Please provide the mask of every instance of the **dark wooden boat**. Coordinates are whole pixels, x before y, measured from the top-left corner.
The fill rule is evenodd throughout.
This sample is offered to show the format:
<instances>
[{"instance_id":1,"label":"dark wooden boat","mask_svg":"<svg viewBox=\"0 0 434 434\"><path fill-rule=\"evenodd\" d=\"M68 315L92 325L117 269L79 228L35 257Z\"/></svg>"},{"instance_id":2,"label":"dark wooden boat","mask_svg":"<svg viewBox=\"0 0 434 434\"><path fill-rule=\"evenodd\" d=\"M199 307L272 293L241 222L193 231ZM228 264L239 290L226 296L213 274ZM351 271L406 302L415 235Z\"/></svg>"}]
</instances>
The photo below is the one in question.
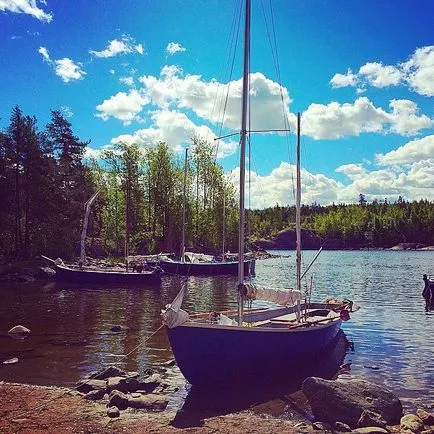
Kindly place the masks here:
<instances>
[{"instance_id":1,"label":"dark wooden boat","mask_svg":"<svg viewBox=\"0 0 434 434\"><path fill-rule=\"evenodd\" d=\"M174 260L160 260L159 265L167 274L177 274L187 276L191 275L200 276L231 275L237 275L238 271L238 262L236 261L225 262L221 261L203 262L185 262ZM255 260L249 260L244 260L244 274L247 276L254 275L255 269Z\"/></svg>"},{"instance_id":2,"label":"dark wooden boat","mask_svg":"<svg viewBox=\"0 0 434 434\"><path fill-rule=\"evenodd\" d=\"M157 267L150 271L145 270L140 272L134 272L130 271L98 269L73 266L68 266L64 264L55 264L56 272L56 280L60 282L66 282L80 284L158 284L161 280L162 270Z\"/></svg>"},{"instance_id":3,"label":"dark wooden boat","mask_svg":"<svg viewBox=\"0 0 434 434\"><path fill-rule=\"evenodd\" d=\"M296 306L261 311L244 315L244 325L222 325L212 322L206 317L192 317L185 323L173 328L167 328L167 332L176 361L185 378L194 385L225 381L298 364L313 359L334 340L340 331L341 321L339 314L329 318L330 306L322 304L312 304L308 306L301 305L302 310L308 309L311 319L309 327L306 323L300 324L296 322ZM230 316L236 320L236 316Z\"/></svg>"}]
</instances>

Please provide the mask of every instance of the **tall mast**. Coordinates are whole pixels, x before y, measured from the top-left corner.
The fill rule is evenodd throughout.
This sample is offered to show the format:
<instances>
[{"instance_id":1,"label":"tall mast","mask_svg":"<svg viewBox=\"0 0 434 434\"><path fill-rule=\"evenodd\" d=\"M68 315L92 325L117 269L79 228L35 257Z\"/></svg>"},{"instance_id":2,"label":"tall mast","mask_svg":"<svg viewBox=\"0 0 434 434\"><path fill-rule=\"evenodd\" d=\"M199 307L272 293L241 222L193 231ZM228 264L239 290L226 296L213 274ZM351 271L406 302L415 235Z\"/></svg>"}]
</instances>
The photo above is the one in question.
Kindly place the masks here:
<instances>
[{"instance_id":1,"label":"tall mast","mask_svg":"<svg viewBox=\"0 0 434 434\"><path fill-rule=\"evenodd\" d=\"M250 0L246 0L245 11L244 53L243 74L242 103L242 115L241 126L240 149L240 183L239 187L240 193L239 206L240 224L239 228L238 271L238 286L239 290L238 297L238 323L242 326L243 318L243 300L241 291L244 280L244 256L245 216L245 151L247 131L247 115L248 103L249 81L249 66L250 44Z\"/></svg>"},{"instance_id":2,"label":"tall mast","mask_svg":"<svg viewBox=\"0 0 434 434\"><path fill-rule=\"evenodd\" d=\"M182 220L182 229L181 252L181 262L185 262L185 241L186 209L186 188L187 178L188 156L188 147L186 147L185 152L184 176L183 191L183 197Z\"/></svg>"},{"instance_id":3,"label":"tall mast","mask_svg":"<svg viewBox=\"0 0 434 434\"><path fill-rule=\"evenodd\" d=\"M226 217L225 208L226 207L225 200L225 188L223 185L223 210L222 233L222 261L225 262L225 221Z\"/></svg>"},{"instance_id":4,"label":"tall mast","mask_svg":"<svg viewBox=\"0 0 434 434\"><path fill-rule=\"evenodd\" d=\"M300 160L300 129L301 117L299 112L297 115L297 138L296 161L296 289L301 291L301 183Z\"/></svg>"}]
</instances>

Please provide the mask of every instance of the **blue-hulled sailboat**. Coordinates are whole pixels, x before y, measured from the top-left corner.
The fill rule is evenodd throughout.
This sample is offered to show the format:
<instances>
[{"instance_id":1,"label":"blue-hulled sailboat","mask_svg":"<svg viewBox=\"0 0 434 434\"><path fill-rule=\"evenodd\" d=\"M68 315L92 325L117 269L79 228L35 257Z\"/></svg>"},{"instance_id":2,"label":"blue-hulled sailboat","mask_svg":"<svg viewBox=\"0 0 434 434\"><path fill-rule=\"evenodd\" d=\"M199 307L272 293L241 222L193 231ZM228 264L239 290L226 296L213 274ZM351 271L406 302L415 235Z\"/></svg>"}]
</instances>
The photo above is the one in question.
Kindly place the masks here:
<instances>
[{"instance_id":1,"label":"blue-hulled sailboat","mask_svg":"<svg viewBox=\"0 0 434 434\"><path fill-rule=\"evenodd\" d=\"M298 116L296 221L297 229L297 269L296 290L283 290L261 287L245 281L244 266L244 226L245 166L249 78L250 28L250 0L245 1L244 60L241 129L240 136L240 186L238 278L238 311L220 313L216 312L190 315L181 308L185 287L179 292L174 301L163 310L162 315L175 359L182 373L191 384L197 385L230 380L283 367L294 365L318 354L332 342L339 333L342 320L348 317L349 304L330 304L302 302L300 289L301 273L301 241L300 218L301 191L300 170L300 116ZM244 309L250 302L257 299L267 299L283 306L261 309Z\"/></svg>"}]
</instances>

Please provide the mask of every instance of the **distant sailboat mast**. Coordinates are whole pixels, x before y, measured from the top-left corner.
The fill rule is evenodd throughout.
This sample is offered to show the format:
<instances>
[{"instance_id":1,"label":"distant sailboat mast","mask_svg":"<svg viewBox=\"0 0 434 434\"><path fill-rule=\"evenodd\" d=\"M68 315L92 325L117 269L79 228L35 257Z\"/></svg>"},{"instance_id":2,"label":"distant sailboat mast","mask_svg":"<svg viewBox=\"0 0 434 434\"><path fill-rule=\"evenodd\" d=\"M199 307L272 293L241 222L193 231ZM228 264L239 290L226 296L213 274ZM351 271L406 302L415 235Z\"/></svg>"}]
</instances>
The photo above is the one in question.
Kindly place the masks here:
<instances>
[{"instance_id":1,"label":"distant sailboat mast","mask_svg":"<svg viewBox=\"0 0 434 434\"><path fill-rule=\"evenodd\" d=\"M301 291L301 182L300 159L300 129L301 117L299 112L297 115L297 138L296 161L296 290Z\"/></svg>"},{"instance_id":2,"label":"distant sailboat mast","mask_svg":"<svg viewBox=\"0 0 434 434\"><path fill-rule=\"evenodd\" d=\"M238 281L238 322L241 326L243 322L243 303L242 288L244 280L244 247L245 225L245 157L246 153L245 151L247 131L247 116L248 104L249 82L249 67L250 45L250 9L251 4L250 0L246 0L245 9L245 22L244 45L243 81L242 96L242 116L241 127L240 150L240 186L239 214L240 224L239 228Z\"/></svg>"},{"instance_id":3,"label":"distant sailboat mast","mask_svg":"<svg viewBox=\"0 0 434 434\"><path fill-rule=\"evenodd\" d=\"M182 220L182 231L181 250L181 254L180 256L181 262L185 262L185 237L186 215L186 188L187 178L188 156L188 147L186 147L185 152L184 176L183 191L183 197Z\"/></svg>"}]
</instances>

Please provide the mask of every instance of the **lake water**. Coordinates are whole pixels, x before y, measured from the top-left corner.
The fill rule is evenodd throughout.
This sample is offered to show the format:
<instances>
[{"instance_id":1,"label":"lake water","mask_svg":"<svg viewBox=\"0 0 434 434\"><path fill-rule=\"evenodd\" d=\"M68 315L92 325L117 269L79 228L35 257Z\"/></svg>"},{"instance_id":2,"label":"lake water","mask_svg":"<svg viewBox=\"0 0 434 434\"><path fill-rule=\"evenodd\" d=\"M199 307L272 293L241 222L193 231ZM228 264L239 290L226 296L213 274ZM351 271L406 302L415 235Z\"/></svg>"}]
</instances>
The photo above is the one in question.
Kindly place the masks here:
<instances>
[{"instance_id":1,"label":"lake water","mask_svg":"<svg viewBox=\"0 0 434 434\"><path fill-rule=\"evenodd\" d=\"M205 278L199 277L182 278L164 277L161 286L149 288L81 288L59 287L55 283L4 285L0 288L0 363L16 356L20 361L15 364L0 364L0 379L5 381L47 385L60 385L73 386L88 373L121 360L120 366L126 370L143 372L147 369L173 358L164 329L152 334L161 326L160 309L172 300L184 282L189 287L183 308L191 312L236 308L236 277ZM338 349L341 353L333 358L331 366L322 361L312 370L313 374L321 375L321 370L330 367L327 377L335 375L368 380L386 386L399 397L407 409L434 403L434 312L426 315L421 294L423 287L422 274L434 272L434 252L364 251L323 251L308 275L313 277L313 300L320 301L329 296L351 298L360 308L343 327L345 336ZM295 273L294 252L278 252L287 257L257 261L255 282L273 286L293 286ZM195 391L191 391L175 366L166 373L170 381L179 387L170 405L174 408L179 407L186 399L204 401ZM14 340L6 335L7 330L20 323L31 329L31 335L25 340ZM303 261L306 267L316 252L305 252ZM126 331L117 334L109 330L114 326L126 327Z\"/></svg>"}]
</instances>

